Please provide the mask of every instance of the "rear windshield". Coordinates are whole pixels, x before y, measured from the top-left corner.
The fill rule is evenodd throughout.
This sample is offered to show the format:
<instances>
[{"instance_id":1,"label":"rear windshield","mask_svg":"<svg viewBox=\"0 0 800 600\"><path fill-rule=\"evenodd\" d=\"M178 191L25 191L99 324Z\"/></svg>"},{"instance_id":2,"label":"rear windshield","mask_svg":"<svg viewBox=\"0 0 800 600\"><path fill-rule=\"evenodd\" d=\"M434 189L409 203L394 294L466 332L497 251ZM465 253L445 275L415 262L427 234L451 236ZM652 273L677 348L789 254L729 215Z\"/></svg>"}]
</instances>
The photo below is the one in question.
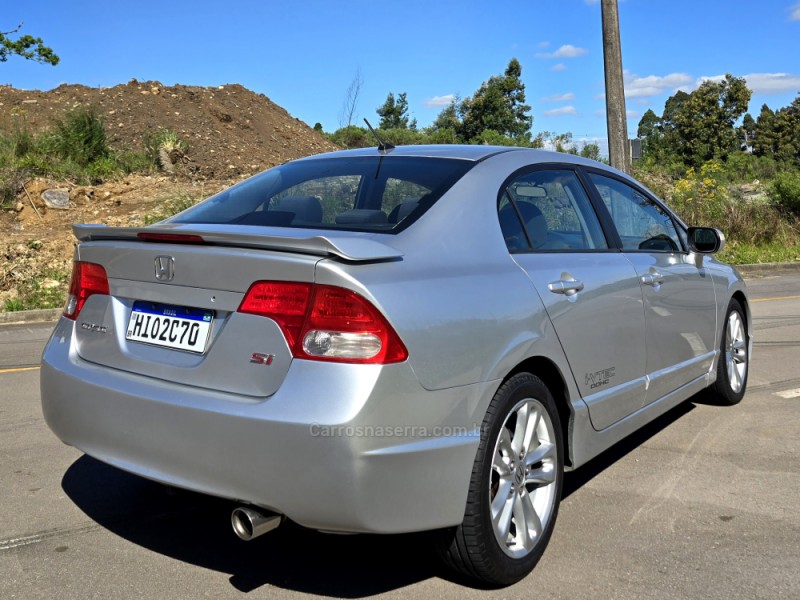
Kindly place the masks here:
<instances>
[{"instance_id":1,"label":"rear windshield","mask_svg":"<svg viewBox=\"0 0 800 600\"><path fill-rule=\"evenodd\" d=\"M267 171L234 186L168 220L173 223L202 223L256 225L278 227L351 230L394 233L405 228L422 214L476 163L472 161L440 158L375 156L363 157L322 158L292 162Z\"/></svg>"}]
</instances>

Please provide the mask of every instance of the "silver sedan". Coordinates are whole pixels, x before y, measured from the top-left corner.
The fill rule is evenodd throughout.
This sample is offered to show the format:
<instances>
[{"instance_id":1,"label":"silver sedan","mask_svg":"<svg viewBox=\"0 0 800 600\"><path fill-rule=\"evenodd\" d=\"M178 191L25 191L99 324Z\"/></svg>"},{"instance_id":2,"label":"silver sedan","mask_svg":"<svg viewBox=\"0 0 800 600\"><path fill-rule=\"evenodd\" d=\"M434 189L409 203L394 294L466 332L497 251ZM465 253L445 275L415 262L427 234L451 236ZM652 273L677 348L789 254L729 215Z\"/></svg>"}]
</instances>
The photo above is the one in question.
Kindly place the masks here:
<instances>
[{"instance_id":1,"label":"silver sedan","mask_svg":"<svg viewBox=\"0 0 800 600\"><path fill-rule=\"evenodd\" d=\"M722 404L736 404L746 392L752 326L746 288L737 272L712 257L725 243L719 230L685 225L654 195L630 177L591 160L537 150L481 146L421 146L336 152L294 161L255 176L163 222L142 229L79 225L69 301L42 356L41 385L44 416L57 437L98 459L146 478L237 501L231 522L241 538L251 539L289 520L322 531L388 533L433 530L446 563L473 578L505 586L527 575L542 555L556 522L564 471L577 468L651 420L705 388Z\"/></svg>"}]
</instances>

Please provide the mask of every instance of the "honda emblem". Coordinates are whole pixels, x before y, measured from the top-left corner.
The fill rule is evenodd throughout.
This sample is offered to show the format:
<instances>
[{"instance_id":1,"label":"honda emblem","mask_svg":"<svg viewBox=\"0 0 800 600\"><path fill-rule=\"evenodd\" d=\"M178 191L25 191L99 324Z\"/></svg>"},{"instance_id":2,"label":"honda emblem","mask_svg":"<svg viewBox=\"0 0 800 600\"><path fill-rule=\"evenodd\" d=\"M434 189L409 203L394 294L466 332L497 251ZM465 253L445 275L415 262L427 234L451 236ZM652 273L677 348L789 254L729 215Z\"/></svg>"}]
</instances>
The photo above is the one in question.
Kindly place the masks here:
<instances>
[{"instance_id":1,"label":"honda emblem","mask_svg":"<svg viewBox=\"0 0 800 600\"><path fill-rule=\"evenodd\" d=\"M155 278L159 281L172 281L174 277L174 257L162 255L155 257Z\"/></svg>"}]
</instances>

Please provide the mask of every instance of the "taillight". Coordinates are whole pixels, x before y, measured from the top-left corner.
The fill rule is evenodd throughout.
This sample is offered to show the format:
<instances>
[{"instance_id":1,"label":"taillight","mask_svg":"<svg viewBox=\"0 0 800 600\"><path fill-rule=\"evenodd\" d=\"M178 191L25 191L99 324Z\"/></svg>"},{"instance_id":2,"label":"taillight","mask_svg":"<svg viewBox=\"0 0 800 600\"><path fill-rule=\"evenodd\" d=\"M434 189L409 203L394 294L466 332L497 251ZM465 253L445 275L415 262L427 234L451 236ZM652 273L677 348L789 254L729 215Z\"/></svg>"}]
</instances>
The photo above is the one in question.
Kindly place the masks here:
<instances>
[{"instance_id":1,"label":"taillight","mask_svg":"<svg viewBox=\"0 0 800 600\"><path fill-rule=\"evenodd\" d=\"M353 291L333 286L285 282L260 281L253 284L239 307L239 311L268 317L276 321L281 328L294 357L315 360L369 364L382 364L400 362L407 358L408 352L397 334L379 311L366 299Z\"/></svg>"},{"instance_id":2,"label":"taillight","mask_svg":"<svg viewBox=\"0 0 800 600\"><path fill-rule=\"evenodd\" d=\"M75 320L89 297L94 294L109 294L109 287L108 278L104 267L94 263L74 261L68 299L63 313L65 317Z\"/></svg>"},{"instance_id":3,"label":"taillight","mask_svg":"<svg viewBox=\"0 0 800 600\"><path fill-rule=\"evenodd\" d=\"M299 338L307 311L312 284L303 283L259 281L251 285L237 312L254 314L271 318L279 324L291 349Z\"/></svg>"}]
</instances>

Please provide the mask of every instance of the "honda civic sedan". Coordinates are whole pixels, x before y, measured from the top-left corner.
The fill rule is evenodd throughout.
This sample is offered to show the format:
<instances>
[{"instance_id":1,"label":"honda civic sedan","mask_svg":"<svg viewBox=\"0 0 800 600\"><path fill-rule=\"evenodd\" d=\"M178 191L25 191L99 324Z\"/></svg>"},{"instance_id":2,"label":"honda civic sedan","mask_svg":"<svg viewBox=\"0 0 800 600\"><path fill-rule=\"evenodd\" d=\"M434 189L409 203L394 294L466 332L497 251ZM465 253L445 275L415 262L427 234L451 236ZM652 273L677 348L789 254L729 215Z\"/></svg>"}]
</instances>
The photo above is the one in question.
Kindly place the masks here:
<instances>
[{"instance_id":1,"label":"honda civic sedan","mask_svg":"<svg viewBox=\"0 0 800 600\"><path fill-rule=\"evenodd\" d=\"M383 147L316 155L265 171L157 224L136 229L79 224L69 300L42 356L41 393L45 419L57 437L91 456L144 478L235 501L232 523L240 538L249 539L289 521L326 532L396 533L433 530L446 563L469 576L498 585L512 584L529 573L544 551L556 522L564 471L575 469L666 411L704 390L722 404L737 404L745 393L751 344L751 320L746 288L737 271L713 258L725 242L719 230L687 226L647 189L618 170L574 156L531 149L482 146Z\"/></svg>"}]
</instances>

